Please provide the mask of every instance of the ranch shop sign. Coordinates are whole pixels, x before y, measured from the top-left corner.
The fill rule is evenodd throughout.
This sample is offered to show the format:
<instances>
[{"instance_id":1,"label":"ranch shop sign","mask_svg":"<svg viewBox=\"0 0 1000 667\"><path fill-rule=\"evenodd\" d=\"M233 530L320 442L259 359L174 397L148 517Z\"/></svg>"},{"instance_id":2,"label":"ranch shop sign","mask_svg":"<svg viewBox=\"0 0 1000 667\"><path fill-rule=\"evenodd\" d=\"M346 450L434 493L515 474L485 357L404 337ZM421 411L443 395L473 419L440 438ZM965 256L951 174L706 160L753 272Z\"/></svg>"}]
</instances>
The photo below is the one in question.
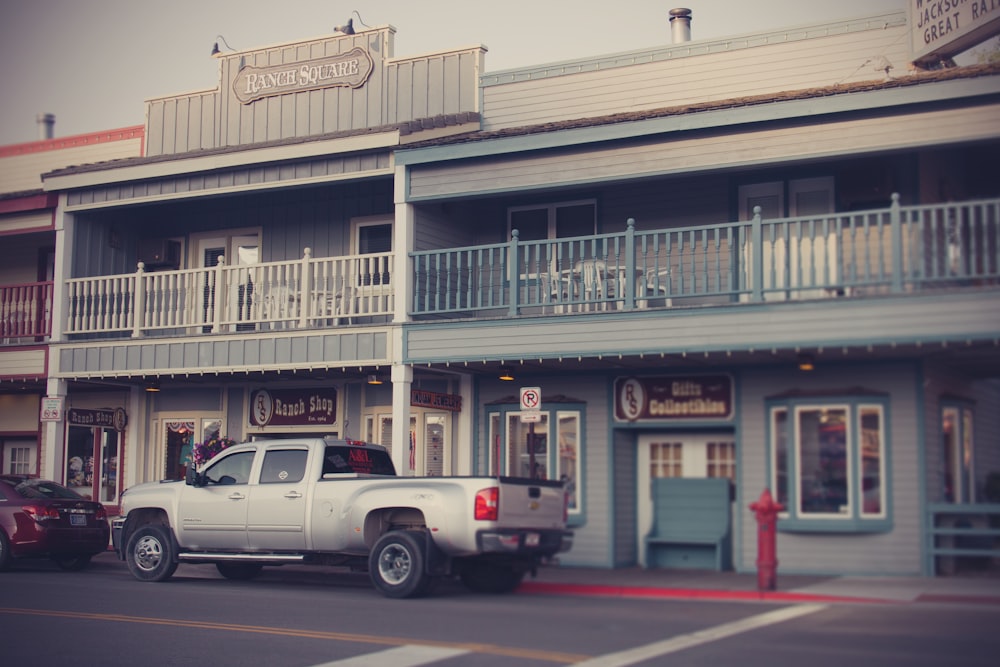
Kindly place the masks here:
<instances>
[{"instance_id":1,"label":"ranch shop sign","mask_svg":"<svg viewBox=\"0 0 1000 667\"><path fill-rule=\"evenodd\" d=\"M234 94L241 103L247 104L266 97L336 87L358 88L364 85L372 74L374 63L368 52L358 46L343 54L291 64L262 67L247 66L240 70L233 83Z\"/></svg>"},{"instance_id":2,"label":"ranch shop sign","mask_svg":"<svg viewBox=\"0 0 1000 667\"><path fill-rule=\"evenodd\" d=\"M635 378L618 378L615 383L615 419L621 421L674 421L727 420L733 417L733 379L727 375L697 375Z\"/></svg>"}]
</instances>

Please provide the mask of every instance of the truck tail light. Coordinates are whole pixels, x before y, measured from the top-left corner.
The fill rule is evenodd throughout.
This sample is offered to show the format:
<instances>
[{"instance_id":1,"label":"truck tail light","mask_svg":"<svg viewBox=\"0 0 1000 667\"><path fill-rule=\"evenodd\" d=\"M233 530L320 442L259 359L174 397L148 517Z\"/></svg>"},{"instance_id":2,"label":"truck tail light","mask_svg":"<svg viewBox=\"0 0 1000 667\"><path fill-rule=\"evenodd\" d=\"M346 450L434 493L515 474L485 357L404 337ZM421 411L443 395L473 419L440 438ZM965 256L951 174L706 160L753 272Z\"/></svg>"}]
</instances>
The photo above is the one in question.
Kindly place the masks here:
<instances>
[{"instance_id":1,"label":"truck tail light","mask_svg":"<svg viewBox=\"0 0 1000 667\"><path fill-rule=\"evenodd\" d=\"M475 520L490 521L496 521L498 518L499 496L499 487L491 487L477 492L475 496L475 503L474 516Z\"/></svg>"}]
</instances>

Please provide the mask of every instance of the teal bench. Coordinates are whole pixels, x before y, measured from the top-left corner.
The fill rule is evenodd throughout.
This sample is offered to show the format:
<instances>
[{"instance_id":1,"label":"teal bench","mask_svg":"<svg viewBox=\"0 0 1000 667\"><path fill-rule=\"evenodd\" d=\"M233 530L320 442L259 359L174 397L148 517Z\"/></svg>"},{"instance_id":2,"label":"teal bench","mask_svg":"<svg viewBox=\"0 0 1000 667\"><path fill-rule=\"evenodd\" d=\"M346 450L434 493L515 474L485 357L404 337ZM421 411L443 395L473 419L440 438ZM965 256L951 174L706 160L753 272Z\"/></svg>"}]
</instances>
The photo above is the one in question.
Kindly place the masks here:
<instances>
[{"instance_id":1,"label":"teal bench","mask_svg":"<svg viewBox=\"0 0 1000 667\"><path fill-rule=\"evenodd\" d=\"M727 570L731 568L731 503L730 480L721 478L656 478L651 481L653 504L653 524L650 533L645 537L646 559L647 567Z\"/></svg>"}]
</instances>

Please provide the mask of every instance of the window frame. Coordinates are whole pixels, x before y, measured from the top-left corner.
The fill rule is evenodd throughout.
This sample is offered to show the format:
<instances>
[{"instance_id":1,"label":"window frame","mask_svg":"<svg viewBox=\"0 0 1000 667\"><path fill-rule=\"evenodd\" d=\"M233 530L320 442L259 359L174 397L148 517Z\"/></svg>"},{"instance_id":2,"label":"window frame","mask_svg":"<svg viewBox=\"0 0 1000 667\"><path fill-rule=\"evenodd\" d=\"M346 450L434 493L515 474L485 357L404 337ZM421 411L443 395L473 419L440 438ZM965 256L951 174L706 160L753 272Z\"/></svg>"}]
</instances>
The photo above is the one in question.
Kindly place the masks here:
<instances>
[{"instance_id":1,"label":"window frame","mask_svg":"<svg viewBox=\"0 0 1000 667\"><path fill-rule=\"evenodd\" d=\"M844 395L831 396L775 397L766 400L767 480L776 500L786 506L778 516L778 530L784 532L811 532L870 533L889 532L893 528L891 498L891 444L889 398L881 395ZM845 414L845 471L847 492L843 512L810 512L803 509L800 491L802 487L802 445L800 418L806 411L843 410ZM875 413L878 417L878 455L879 491L877 512L865 508L865 439L862 435L862 418ZM783 446L785 458L782 466L778 448ZM779 417L783 417L783 422L779 427Z\"/></svg>"},{"instance_id":2,"label":"window frame","mask_svg":"<svg viewBox=\"0 0 1000 667\"><path fill-rule=\"evenodd\" d=\"M572 466L573 474L569 477L573 484L568 514L570 526L584 524L586 514L583 472L586 468L584 459L586 450L585 433L586 405L581 403L542 403L540 412L544 420L536 425L536 432L545 436L546 448L544 456L544 464L548 479L559 479L564 471L562 466L563 456L560 424L563 419L576 419L575 461ZM483 464L485 475L496 475L498 464L503 475L509 475L510 437L508 426L512 419L519 419L522 413L518 404L493 404L486 407L487 443ZM537 429L540 423L545 423L544 434Z\"/></svg>"},{"instance_id":3,"label":"window frame","mask_svg":"<svg viewBox=\"0 0 1000 667\"><path fill-rule=\"evenodd\" d=\"M952 483L956 484L949 499L948 486L949 467L946 459L949 452L940 449L941 463L941 502L948 504L967 504L976 502L976 496L975 417L974 402L957 398L943 398L940 402L940 445L944 449L945 425L945 415L952 410L955 414L953 436L953 456ZM963 460L967 456L968 464L963 466Z\"/></svg>"}]
</instances>

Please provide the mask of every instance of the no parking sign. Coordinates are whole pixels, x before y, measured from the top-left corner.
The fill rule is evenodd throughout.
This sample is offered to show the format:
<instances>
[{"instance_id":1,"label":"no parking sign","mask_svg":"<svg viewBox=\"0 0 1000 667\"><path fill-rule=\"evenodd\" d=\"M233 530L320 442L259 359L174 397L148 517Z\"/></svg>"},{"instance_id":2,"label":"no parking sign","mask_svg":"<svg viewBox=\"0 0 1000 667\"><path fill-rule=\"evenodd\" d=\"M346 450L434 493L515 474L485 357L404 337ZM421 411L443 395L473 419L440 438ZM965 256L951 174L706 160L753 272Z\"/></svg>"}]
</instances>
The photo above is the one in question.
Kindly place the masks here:
<instances>
[{"instance_id":1,"label":"no parking sign","mask_svg":"<svg viewBox=\"0 0 1000 667\"><path fill-rule=\"evenodd\" d=\"M541 415L540 411L541 401L541 394L540 387L522 387L520 390L520 405L521 411L520 420L524 423L533 423L541 421Z\"/></svg>"}]
</instances>

